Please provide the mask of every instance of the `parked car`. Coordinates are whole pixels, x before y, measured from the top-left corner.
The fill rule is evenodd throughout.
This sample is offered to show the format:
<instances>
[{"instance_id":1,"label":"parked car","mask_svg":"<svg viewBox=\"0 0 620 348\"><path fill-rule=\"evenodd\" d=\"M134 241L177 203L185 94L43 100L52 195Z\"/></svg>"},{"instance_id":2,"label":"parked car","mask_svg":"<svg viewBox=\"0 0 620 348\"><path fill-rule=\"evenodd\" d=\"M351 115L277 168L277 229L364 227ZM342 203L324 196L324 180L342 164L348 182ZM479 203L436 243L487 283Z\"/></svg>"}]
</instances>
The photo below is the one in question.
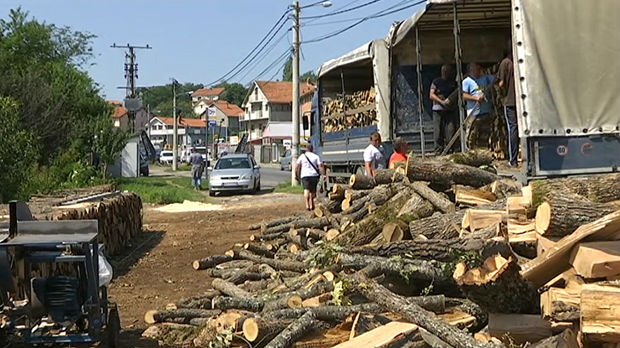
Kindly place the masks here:
<instances>
[{"instance_id":1,"label":"parked car","mask_svg":"<svg viewBox=\"0 0 620 348\"><path fill-rule=\"evenodd\" d=\"M167 150L165 150L160 153L160 160L159 158L160 163L165 164L172 164L173 162L173 151Z\"/></svg>"},{"instance_id":2,"label":"parked car","mask_svg":"<svg viewBox=\"0 0 620 348\"><path fill-rule=\"evenodd\" d=\"M216 192L229 191L252 191L256 192L260 191L260 167L251 155L245 154L230 154L219 159L213 169L209 168L211 170L209 182L210 187L209 192L209 196L214 196Z\"/></svg>"},{"instance_id":3,"label":"parked car","mask_svg":"<svg viewBox=\"0 0 620 348\"><path fill-rule=\"evenodd\" d=\"M287 150L286 151L280 161L280 170L282 171L286 170L290 171L292 170L291 159L291 149ZM301 154L305 153L305 149L301 149L300 155Z\"/></svg>"},{"instance_id":4,"label":"parked car","mask_svg":"<svg viewBox=\"0 0 620 348\"><path fill-rule=\"evenodd\" d=\"M189 164L191 159L191 155L194 151L197 152L201 154L203 158L204 161L208 161L210 159L207 155L207 151L206 147L202 146L196 146L194 150L191 148L188 149L186 154L185 155L182 159L183 161L188 163Z\"/></svg>"}]
</instances>

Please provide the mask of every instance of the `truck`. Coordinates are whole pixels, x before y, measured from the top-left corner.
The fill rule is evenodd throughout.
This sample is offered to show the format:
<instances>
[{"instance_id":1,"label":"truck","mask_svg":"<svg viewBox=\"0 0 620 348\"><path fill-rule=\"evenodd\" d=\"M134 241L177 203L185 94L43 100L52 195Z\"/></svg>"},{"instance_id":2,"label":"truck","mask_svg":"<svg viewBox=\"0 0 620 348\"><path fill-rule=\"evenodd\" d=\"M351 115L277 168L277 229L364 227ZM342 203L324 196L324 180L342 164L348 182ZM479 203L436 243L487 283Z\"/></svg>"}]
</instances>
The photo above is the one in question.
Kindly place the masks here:
<instances>
[{"instance_id":1,"label":"truck","mask_svg":"<svg viewBox=\"0 0 620 348\"><path fill-rule=\"evenodd\" d=\"M439 76L441 64L453 64L456 68L458 85L462 85L466 63L476 62L490 69L495 66L512 51L521 155L524 165L510 174L524 182L535 178L613 172L617 171L620 164L620 37L620 1L538 0L427 0L426 4L411 17L392 26L387 37L373 41L339 58L327 62L320 67L313 127L313 142L330 170L330 182L352 174L363 166L362 153L371 132L378 131L384 140L386 157L391 153L390 141L399 135L409 141L417 154L428 155L433 151L431 113L431 103L428 97L432 79ZM332 116L325 105L335 98L345 99L346 94L370 88L375 90L375 112L377 116L370 124L355 125L334 131L324 126ZM461 148L466 151L466 112L463 100L459 94L459 108ZM360 111L345 109L338 118ZM503 110L498 110L497 117L503 117Z\"/></svg>"}]
</instances>

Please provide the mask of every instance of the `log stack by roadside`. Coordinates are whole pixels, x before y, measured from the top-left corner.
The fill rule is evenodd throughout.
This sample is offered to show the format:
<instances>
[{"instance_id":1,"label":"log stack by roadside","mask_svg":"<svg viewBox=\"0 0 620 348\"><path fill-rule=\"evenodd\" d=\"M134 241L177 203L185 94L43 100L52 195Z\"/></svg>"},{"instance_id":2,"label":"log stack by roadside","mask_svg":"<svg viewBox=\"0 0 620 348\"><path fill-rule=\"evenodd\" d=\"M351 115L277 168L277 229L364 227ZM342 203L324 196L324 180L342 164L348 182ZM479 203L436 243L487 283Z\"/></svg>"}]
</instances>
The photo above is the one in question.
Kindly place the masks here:
<instances>
[{"instance_id":1,"label":"log stack by roadside","mask_svg":"<svg viewBox=\"0 0 620 348\"><path fill-rule=\"evenodd\" d=\"M581 180L579 187L589 187L586 191L566 191L555 197L546 191L537 207L528 195L533 187L524 187L484 169L442 158L430 161L412 159L400 170L383 170L374 178L355 175L347 185L337 185L309 216L296 215L249 226L254 232L249 242L236 245L224 255L210 255L193 263L193 268L214 278L211 290L146 313L145 321L153 326L144 333L162 340L172 332L183 330L195 333L184 343L196 346L267 347L496 347L528 343L537 346L596 346L620 342L620 212L618 203L596 201L579 193L599 191ZM565 210L581 209L572 216ZM593 182L609 182L596 176ZM478 162L471 162L484 167L491 164Z\"/></svg>"}]
</instances>

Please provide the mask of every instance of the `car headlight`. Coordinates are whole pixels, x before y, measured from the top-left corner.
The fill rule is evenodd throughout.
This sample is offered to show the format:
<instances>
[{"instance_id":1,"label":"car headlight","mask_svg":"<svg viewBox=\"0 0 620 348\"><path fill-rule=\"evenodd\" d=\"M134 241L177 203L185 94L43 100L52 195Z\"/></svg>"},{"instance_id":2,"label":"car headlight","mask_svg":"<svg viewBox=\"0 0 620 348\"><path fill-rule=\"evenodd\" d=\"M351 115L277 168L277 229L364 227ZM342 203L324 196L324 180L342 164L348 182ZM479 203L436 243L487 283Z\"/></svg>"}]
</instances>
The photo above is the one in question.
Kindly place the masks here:
<instances>
[{"instance_id":1,"label":"car headlight","mask_svg":"<svg viewBox=\"0 0 620 348\"><path fill-rule=\"evenodd\" d=\"M220 181L220 177L214 176L213 176L209 178L211 179L209 180L214 181Z\"/></svg>"},{"instance_id":2,"label":"car headlight","mask_svg":"<svg viewBox=\"0 0 620 348\"><path fill-rule=\"evenodd\" d=\"M243 175L239 178L242 180L248 180L252 178L252 174L246 174L244 175Z\"/></svg>"}]
</instances>

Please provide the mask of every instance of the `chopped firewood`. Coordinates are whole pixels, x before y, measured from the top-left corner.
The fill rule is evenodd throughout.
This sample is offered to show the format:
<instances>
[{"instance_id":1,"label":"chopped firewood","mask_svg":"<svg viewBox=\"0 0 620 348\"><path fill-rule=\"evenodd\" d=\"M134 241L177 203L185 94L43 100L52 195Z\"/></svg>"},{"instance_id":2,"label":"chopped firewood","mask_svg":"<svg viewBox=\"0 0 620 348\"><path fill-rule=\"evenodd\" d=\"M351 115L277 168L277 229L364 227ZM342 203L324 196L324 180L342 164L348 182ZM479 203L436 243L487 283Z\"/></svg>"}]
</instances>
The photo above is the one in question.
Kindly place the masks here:
<instances>
[{"instance_id":1,"label":"chopped firewood","mask_svg":"<svg viewBox=\"0 0 620 348\"><path fill-rule=\"evenodd\" d=\"M501 210L473 209L468 209L464 217L461 225L462 229L468 230L474 232L477 230L500 223L506 220L506 215L505 211Z\"/></svg>"},{"instance_id":2,"label":"chopped firewood","mask_svg":"<svg viewBox=\"0 0 620 348\"><path fill-rule=\"evenodd\" d=\"M152 324L162 322L174 322L180 324L189 324L190 319L199 318L209 318L214 317L220 314L222 312L218 310L188 309L176 309L178 310L163 311L151 310L146 312L144 317L144 321L148 324ZM181 318L183 320L174 320L177 318Z\"/></svg>"},{"instance_id":3,"label":"chopped firewood","mask_svg":"<svg viewBox=\"0 0 620 348\"><path fill-rule=\"evenodd\" d=\"M388 242L400 241L406 239L411 239L411 235L410 235L408 226L404 221L397 220L397 221L386 223L383 228L382 231L383 238Z\"/></svg>"},{"instance_id":4,"label":"chopped firewood","mask_svg":"<svg viewBox=\"0 0 620 348\"><path fill-rule=\"evenodd\" d=\"M372 177L361 174L352 174L349 181L349 186L354 189L371 189L376 186L376 183Z\"/></svg>"},{"instance_id":5,"label":"chopped firewood","mask_svg":"<svg viewBox=\"0 0 620 348\"><path fill-rule=\"evenodd\" d=\"M488 204L497 200L496 195L491 192L480 189L470 189L472 190L456 188L454 191L455 193L455 199L456 203L461 204L473 206L485 204Z\"/></svg>"},{"instance_id":6,"label":"chopped firewood","mask_svg":"<svg viewBox=\"0 0 620 348\"><path fill-rule=\"evenodd\" d=\"M455 205L448 199L441 194L428 187L428 184L418 181L412 182L410 186L414 189L414 191L422 197L427 200L435 207L439 210L445 213L451 213L456 211Z\"/></svg>"},{"instance_id":7,"label":"chopped firewood","mask_svg":"<svg viewBox=\"0 0 620 348\"><path fill-rule=\"evenodd\" d=\"M589 342L608 342L616 344L620 342L620 287L614 286L602 286L593 284L591 285L584 285L581 294L580 310L581 314L581 333L584 341Z\"/></svg>"},{"instance_id":8,"label":"chopped firewood","mask_svg":"<svg viewBox=\"0 0 620 348\"><path fill-rule=\"evenodd\" d=\"M546 338L534 343L527 347L534 348L578 348L580 347L576 333L572 329L568 328L561 333L557 335Z\"/></svg>"},{"instance_id":9,"label":"chopped firewood","mask_svg":"<svg viewBox=\"0 0 620 348\"><path fill-rule=\"evenodd\" d=\"M558 321L578 321L580 316L580 291L572 291L565 289L553 287L541 294L541 310L543 318Z\"/></svg>"},{"instance_id":10,"label":"chopped firewood","mask_svg":"<svg viewBox=\"0 0 620 348\"><path fill-rule=\"evenodd\" d=\"M618 241L608 241L581 243L574 248L571 254L570 263L579 275L585 278L602 278L615 275L620 274L620 240Z\"/></svg>"},{"instance_id":11,"label":"chopped firewood","mask_svg":"<svg viewBox=\"0 0 620 348\"><path fill-rule=\"evenodd\" d=\"M350 340L335 346L332 348L357 348L361 347L376 348L383 347L389 344L402 335L405 335L418 329L417 325L404 322L394 321L362 334Z\"/></svg>"}]
</instances>

